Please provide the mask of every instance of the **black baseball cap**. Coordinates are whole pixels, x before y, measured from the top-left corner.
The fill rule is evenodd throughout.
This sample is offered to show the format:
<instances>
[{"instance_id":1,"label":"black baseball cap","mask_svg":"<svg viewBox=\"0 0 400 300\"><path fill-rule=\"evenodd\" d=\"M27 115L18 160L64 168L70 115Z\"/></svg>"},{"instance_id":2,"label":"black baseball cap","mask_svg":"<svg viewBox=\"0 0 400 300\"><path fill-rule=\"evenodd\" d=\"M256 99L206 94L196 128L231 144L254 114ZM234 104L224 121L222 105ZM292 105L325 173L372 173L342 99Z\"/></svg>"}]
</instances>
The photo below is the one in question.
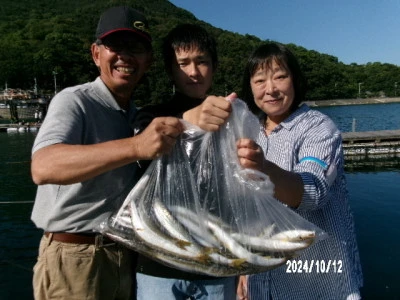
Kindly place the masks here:
<instances>
[{"instance_id":1,"label":"black baseball cap","mask_svg":"<svg viewBox=\"0 0 400 300\"><path fill-rule=\"evenodd\" d=\"M146 40L151 43L152 39L150 33L147 19L143 14L138 11L126 6L119 6L110 8L101 15L96 31L96 39L102 39L112 33L122 31L128 31L132 32Z\"/></svg>"}]
</instances>

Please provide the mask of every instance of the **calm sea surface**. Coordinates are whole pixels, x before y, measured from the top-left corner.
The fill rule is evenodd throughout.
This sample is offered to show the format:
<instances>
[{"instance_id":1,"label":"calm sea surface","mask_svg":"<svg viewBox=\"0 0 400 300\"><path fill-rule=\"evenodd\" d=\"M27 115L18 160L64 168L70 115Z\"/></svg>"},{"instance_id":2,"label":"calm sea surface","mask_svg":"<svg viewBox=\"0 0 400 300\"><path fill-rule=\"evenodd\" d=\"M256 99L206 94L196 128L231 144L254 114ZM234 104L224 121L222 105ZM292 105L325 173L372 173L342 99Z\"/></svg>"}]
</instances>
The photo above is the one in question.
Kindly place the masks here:
<instances>
[{"instance_id":1,"label":"calm sea surface","mask_svg":"<svg viewBox=\"0 0 400 300\"><path fill-rule=\"evenodd\" d=\"M365 299L400 299L400 185L400 169L386 169L377 171L352 172L347 173L348 186L350 201L354 214L362 264L365 278L363 294ZM35 134L28 132L9 134L0 132L0 293L0 300L7 299L32 299L32 290L31 286L32 270L36 258L38 243L42 233L30 222L30 216L36 189L30 177L30 153ZM357 131L400 129L400 104L382 104L376 105L346 106L317 108L332 118L342 131L351 131L354 118Z\"/></svg>"}]
</instances>

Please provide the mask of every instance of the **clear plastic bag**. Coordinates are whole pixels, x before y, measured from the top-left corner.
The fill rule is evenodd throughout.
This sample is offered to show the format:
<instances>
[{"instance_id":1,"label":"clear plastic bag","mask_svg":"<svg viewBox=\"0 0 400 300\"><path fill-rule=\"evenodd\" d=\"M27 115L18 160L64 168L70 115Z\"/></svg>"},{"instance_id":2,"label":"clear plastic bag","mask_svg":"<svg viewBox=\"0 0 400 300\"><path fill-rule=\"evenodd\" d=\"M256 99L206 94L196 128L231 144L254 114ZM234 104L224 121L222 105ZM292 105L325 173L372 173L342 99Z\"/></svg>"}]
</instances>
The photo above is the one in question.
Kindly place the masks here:
<instances>
[{"instance_id":1,"label":"clear plastic bag","mask_svg":"<svg viewBox=\"0 0 400 300\"><path fill-rule=\"evenodd\" d=\"M218 132L206 132L185 122L187 128L178 140L172 152L153 161L143 176L129 194L121 208L100 225L100 231L105 235L155 260L172 267L191 272L217 276L226 276L247 274L265 271L281 266L320 239L324 237L324 232L273 197L274 185L265 174L254 170L244 169L240 166L237 155L236 141L243 137L255 140L260 132L260 125L257 119L247 108L246 104L238 98L232 102L232 112L226 124Z\"/></svg>"}]
</instances>

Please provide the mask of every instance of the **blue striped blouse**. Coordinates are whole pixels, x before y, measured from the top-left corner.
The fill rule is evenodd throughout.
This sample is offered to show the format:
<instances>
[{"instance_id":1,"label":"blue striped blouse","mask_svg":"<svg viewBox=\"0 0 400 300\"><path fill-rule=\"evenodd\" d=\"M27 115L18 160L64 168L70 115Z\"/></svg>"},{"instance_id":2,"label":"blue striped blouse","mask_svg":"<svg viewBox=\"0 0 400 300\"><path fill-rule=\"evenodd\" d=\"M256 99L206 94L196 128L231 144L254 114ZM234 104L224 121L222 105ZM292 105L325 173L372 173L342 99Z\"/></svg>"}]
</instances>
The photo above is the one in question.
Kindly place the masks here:
<instances>
[{"instance_id":1,"label":"blue striped blouse","mask_svg":"<svg viewBox=\"0 0 400 300\"><path fill-rule=\"evenodd\" d=\"M248 287L250 300L279 299L350 299L360 299L359 289L363 283L363 278L356 239L353 218L349 205L344 172L344 159L340 132L332 121L325 115L306 106L302 105L288 118L277 126L270 135L266 136L263 129L260 133L258 142L263 149L267 159L286 170L295 172L301 176L304 184L304 194L300 206L296 209L297 213L322 229L328 234L328 238L320 241L306 249L302 254L281 267L271 271L249 276Z\"/></svg>"}]
</instances>

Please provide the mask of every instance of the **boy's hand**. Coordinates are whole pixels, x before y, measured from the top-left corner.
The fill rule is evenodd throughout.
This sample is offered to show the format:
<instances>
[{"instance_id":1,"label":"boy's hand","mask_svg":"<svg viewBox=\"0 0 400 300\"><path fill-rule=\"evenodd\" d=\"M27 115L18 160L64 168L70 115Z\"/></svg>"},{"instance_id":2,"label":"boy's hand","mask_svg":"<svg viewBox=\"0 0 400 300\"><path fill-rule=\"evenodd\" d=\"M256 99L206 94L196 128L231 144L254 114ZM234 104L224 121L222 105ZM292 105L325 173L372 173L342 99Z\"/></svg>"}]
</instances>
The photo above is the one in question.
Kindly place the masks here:
<instances>
[{"instance_id":1,"label":"boy's hand","mask_svg":"<svg viewBox=\"0 0 400 300\"><path fill-rule=\"evenodd\" d=\"M198 126L202 129L208 131L216 131L225 123L229 116L231 111L231 102L237 97L236 93L232 93L226 97L209 96L204 100L202 104L188 111L183 114L183 119L194 124Z\"/></svg>"}]
</instances>

